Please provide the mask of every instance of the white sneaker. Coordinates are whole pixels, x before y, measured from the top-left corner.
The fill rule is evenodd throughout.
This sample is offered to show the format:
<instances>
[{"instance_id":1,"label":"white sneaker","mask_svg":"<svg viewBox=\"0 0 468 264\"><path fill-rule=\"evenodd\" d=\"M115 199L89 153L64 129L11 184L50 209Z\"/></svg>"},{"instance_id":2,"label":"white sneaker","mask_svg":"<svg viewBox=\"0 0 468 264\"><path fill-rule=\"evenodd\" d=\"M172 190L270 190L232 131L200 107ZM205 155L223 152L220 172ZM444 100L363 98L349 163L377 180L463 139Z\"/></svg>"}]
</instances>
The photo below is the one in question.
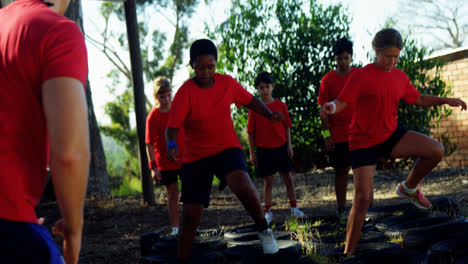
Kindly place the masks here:
<instances>
[{"instance_id":1,"label":"white sneaker","mask_svg":"<svg viewBox=\"0 0 468 264\"><path fill-rule=\"evenodd\" d=\"M271 210L267 212L265 212L264 216L266 221L267 221L268 224L270 224L272 220L272 212Z\"/></svg>"},{"instance_id":2,"label":"white sneaker","mask_svg":"<svg viewBox=\"0 0 468 264\"><path fill-rule=\"evenodd\" d=\"M278 252L279 248L275 238L274 237L271 229L269 228L259 233L258 234L259 238L262 244L264 254L274 254Z\"/></svg>"},{"instance_id":3,"label":"white sneaker","mask_svg":"<svg viewBox=\"0 0 468 264\"><path fill-rule=\"evenodd\" d=\"M294 217L298 218L302 218L306 215L303 212L298 209L298 207L295 207L291 208L291 215Z\"/></svg>"},{"instance_id":4,"label":"white sneaker","mask_svg":"<svg viewBox=\"0 0 468 264\"><path fill-rule=\"evenodd\" d=\"M178 234L178 227L172 227L172 232L169 234L172 236L177 236Z\"/></svg>"}]
</instances>

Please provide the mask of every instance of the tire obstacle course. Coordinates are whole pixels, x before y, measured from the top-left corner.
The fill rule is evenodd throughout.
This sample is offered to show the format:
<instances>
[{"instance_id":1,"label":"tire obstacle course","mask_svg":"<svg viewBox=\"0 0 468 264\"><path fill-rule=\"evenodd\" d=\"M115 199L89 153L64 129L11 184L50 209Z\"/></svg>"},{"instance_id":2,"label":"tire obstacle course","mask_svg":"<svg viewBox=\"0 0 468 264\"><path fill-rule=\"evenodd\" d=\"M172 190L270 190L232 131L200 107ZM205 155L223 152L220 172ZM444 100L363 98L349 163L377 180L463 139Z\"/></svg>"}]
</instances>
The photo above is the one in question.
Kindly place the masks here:
<instances>
[{"instance_id":1,"label":"tire obstacle course","mask_svg":"<svg viewBox=\"0 0 468 264\"><path fill-rule=\"evenodd\" d=\"M352 256L343 255L346 230L346 224L334 216L328 216L300 219L289 219L282 223L275 223L272 228L277 239L280 249L278 253L271 255L264 255L254 225L246 225L227 230L219 230L213 229L199 230L193 245L191 263L205 263L209 264L228 263L232 264L251 263L272 263L276 264L315 263L382 263L403 264L407 263L436 264L468 263L468 219L462 216L455 202L451 198L442 197L432 200L433 205L432 210L423 211L409 204L400 204L370 208L366 216L366 222L362 230L362 235L355 252ZM170 263L175 263L177 241L176 237L166 235L162 230L143 234L140 239L141 249L141 264Z\"/></svg>"}]
</instances>

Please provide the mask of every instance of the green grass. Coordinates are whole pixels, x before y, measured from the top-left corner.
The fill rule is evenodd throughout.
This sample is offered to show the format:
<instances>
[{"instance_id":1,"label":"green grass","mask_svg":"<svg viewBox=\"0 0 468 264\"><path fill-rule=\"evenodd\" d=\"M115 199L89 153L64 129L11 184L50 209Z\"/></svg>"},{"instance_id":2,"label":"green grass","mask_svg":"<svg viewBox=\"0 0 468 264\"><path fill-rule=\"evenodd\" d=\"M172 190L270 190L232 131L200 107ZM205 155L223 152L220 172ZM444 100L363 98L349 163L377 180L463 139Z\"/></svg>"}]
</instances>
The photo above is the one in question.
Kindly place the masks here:
<instances>
[{"instance_id":1,"label":"green grass","mask_svg":"<svg viewBox=\"0 0 468 264\"><path fill-rule=\"evenodd\" d=\"M120 186L111 190L112 195L119 196L125 196L133 194L137 194L142 193L142 184L140 179L135 177L124 177Z\"/></svg>"}]
</instances>

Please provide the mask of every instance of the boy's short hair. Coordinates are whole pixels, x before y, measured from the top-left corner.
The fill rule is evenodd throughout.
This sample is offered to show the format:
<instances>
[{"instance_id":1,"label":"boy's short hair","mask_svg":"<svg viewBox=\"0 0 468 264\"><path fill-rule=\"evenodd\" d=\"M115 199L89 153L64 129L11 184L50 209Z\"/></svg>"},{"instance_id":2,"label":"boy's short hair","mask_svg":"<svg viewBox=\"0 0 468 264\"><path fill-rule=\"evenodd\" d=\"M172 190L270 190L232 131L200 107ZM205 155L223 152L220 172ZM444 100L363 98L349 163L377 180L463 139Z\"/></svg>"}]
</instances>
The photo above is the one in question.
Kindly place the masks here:
<instances>
[{"instance_id":1,"label":"boy's short hair","mask_svg":"<svg viewBox=\"0 0 468 264\"><path fill-rule=\"evenodd\" d=\"M214 58L216 62L218 58L217 53L217 49L215 45L211 40L207 39L200 39L193 42L190 48L190 62L193 63L199 56L204 55L212 55Z\"/></svg>"},{"instance_id":2,"label":"boy's short hair","mask_svg":"<svg viewBox=\"0 0 468 264\"><path fill-rule=\"evenodd\" d=\"M272 75L268 72L264 71L257 75L254 82L255 87L257 87L261 82L269 84L274 84L274 79Z\"/></svg>"},{"instance_id":3,"label":"boy's short hair","mask_svg":"<svg viewBox=\"0 0 468 264\"><path fill-rule=\"evenodd\" d=\"M158 94L162 94L163 93L172 91L171 85L169 79L165 77L160 76L154 80L153 87L153 95L155 99Z\"/></svg>"},{"instance_id":4,"label":"boy's short hair","mask_svg":"<svg viewBox=\"0 0 468 264\"><path fill-rule=\"evenodd\" d=\"M396 47L401 50L402 48L403 50L403 42L401 34L396 30L392 28L385 28L377 32L372 41L372 46L375 51L380 50L391 47Z\"/></svg>"},{"instance_id":5,"label":"boy's short hair","mask_svg":"<svg viewBox=\"0 0 468 264\"><path fill-rule=\"evenodd\" d=\"M351 40L350 41L347 37L343 37L339 39L334 43L332 48L334 56L337 56L344 52L346 52L350 54L351 55L353 55L353 44Z\"/></svg>"}]
</instances>

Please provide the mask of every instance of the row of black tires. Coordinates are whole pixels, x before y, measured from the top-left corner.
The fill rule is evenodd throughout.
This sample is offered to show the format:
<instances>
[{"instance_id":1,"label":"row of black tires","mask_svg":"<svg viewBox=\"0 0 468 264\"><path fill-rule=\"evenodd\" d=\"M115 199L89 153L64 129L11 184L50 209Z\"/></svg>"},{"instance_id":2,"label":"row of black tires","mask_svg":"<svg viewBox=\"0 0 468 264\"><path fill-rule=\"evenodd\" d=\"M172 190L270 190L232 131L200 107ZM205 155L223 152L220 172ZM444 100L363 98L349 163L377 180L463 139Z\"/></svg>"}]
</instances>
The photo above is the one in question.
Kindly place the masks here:
<instances>
[{"instance_id":1,"label":"row of black tires","mask_svg":"<svg viewBox=\"0 0 468 264\"><path fill-rule=\"evenodd\" d=\"M343 254L346 228L345 223L341 222L334 216L298 220L298 225L308 225L308 234L300 236L293 232L285 230L283 222L274 224L274 233L280 248L278 254L268 255L263 255L261 246L254 225L248 225L229 230L200 230L194 242L191 263L337 263L389 263L402 264L406 263L437 264L468 263L468 222L466 218L459 215L459 210L455 202L448 198L443 197L432 201L434 210L422 211L409 204L402 204L371 208L366 215L367 220L362 230L362 235L353 257L348 257ZM177 242L175 237L164 235L163 231L158 231L145 234L141 236L141 263L175 263ZM309 223L321 223L315 226L311 227Z\"/></svg>"}]
</instances>

